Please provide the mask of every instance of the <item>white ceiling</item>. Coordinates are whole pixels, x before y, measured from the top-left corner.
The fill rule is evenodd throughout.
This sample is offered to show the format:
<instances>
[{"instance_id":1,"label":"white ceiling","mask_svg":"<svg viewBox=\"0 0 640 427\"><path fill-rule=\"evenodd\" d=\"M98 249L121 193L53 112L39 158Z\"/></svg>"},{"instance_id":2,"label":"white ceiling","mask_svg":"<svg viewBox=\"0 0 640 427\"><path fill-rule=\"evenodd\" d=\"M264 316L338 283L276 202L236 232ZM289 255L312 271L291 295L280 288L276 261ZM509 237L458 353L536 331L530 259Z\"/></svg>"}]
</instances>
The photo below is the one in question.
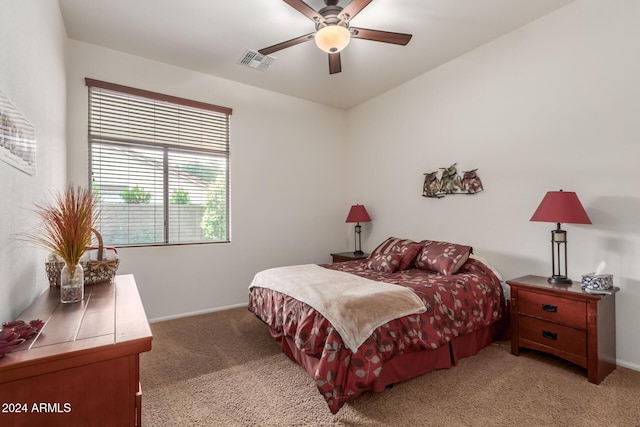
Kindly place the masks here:
<instances>
[{"instance_id":1,"label":"white ceiling","mask_svg":"<svg viewBox=\"0 0 640 427\"><path fill-rule=\"evenodd\" d=\"M247 49L256 50L315 31L313 22L281 0L59 0L67 34L71 38L250 85L328 105L346 109L361 103L573 1L569 0L374 0L352 20L352 25L358 27L413 34L413 38L406 47L354 38L341 55L343 72L329 76L327 54L321 51L310 41L273 53L277 60L264 72L237 65ZM316 10L324 7L324 0L306 0L307 4ZM341 0L339 6L345 7L349 0Z\"/></svg>"}]
</instances>

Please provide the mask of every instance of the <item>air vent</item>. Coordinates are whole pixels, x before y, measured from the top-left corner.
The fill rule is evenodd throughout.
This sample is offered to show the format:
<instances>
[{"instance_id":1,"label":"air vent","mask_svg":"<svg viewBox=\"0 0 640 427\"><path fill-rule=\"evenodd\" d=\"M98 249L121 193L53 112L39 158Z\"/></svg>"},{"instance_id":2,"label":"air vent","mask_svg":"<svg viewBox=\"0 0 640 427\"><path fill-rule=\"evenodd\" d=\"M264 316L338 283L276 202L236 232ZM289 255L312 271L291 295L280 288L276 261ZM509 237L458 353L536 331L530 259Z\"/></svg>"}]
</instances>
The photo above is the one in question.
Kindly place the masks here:
<instances>
[{"instance_id":1,"label":"air vent","mask_svg":"<svg viewBox=\"0 0 640 427\"><path fill-rule=\"evenodd\" d=\"M244 66L259 70L260 71L266 71L270 66L277 58L263 55L256 51L251 50L247 50L242 58L238 62L238 64Z\"/></svg>"}]
</instances>

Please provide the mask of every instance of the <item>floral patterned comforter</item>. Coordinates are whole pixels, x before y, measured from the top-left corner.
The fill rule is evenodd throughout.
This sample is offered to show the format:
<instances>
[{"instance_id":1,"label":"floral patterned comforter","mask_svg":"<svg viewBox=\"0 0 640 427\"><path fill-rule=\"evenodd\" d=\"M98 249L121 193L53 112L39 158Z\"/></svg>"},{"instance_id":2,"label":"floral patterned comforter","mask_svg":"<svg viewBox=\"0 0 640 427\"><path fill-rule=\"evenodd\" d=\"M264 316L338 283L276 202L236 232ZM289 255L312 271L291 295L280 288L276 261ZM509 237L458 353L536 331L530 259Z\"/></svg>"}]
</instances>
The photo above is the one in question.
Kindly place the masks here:
<instances>
[{"instance_id":1,"label":"floral patterned comforter","mask_svg":"<svg viewBox=\"0 0 640 427\"><path fill-rule=\"evenodd\" d=\"M286 295L263 288L251 288L248 309L261 319L273 330L292 338L300 352L320 360L313 379L334 415L348 401L369 390L382 371L384 363L399 354L434 349L447 344L454 338L487 327L502 317L504 309L504 298L499 280L487 266L474 259L469 259L457 274L446 276L416 268L393 273L377 272L366 268L366 261L361 260L321 265L327 268L346 272L377 281L391 283L411 288L424 302L427 308L425 313L402 317L379 327L354 353L347 349L340 336L323 316L307 305Z\"/></svg>"}]
</instances>

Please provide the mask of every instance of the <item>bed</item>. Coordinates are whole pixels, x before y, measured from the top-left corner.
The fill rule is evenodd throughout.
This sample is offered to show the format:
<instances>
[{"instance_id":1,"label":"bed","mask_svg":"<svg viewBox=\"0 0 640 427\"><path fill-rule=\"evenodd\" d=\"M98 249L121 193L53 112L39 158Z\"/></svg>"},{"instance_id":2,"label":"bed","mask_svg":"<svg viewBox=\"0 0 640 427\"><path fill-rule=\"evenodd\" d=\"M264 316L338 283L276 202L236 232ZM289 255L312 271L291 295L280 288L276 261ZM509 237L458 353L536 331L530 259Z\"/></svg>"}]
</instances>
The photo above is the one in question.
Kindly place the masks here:
<instances>
[{"instance_id":1,"label":"bed","mask_svg":"<svg viewBox=\"0 0 640 427\"><path fill-rule=\"evenodd\" d=\"M312 378L332 413L337 413L344 404L367 391L379 392L391 385L437 369L450 368L461 358L473 355L497 339L505 339L508 332L508 316L502 284L498 273L484 260L473 255L471 246L425 240L420 242L391 237L380 244L367 259L328 264L281 267L258 272L249 288L249 310L267 325L271 334L287 356L303 367Z\"/></svg>"}]
</instances>

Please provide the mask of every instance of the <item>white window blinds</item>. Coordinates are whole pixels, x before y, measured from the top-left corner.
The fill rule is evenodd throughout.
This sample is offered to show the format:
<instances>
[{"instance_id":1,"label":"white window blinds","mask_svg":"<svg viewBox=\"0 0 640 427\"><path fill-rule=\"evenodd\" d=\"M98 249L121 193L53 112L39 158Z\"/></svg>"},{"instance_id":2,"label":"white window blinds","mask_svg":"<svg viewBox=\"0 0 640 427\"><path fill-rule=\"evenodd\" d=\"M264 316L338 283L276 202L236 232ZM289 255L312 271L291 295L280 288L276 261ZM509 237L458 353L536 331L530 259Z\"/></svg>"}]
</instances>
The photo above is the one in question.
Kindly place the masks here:
<instances>
[{"instance_id":1,"label":"white window blinds","mask_svg":"<svg viewBox=\"0 0 640 427\"><path fill-rule=\"evenodd\" d=\"M100 212L99 228L106 245L119 246L225 242L230 241L229 218L229 123L231 109L94 80L85 79L89 90L89 166L91 187L97 199Z\"/></svg>"}]
</instances>

